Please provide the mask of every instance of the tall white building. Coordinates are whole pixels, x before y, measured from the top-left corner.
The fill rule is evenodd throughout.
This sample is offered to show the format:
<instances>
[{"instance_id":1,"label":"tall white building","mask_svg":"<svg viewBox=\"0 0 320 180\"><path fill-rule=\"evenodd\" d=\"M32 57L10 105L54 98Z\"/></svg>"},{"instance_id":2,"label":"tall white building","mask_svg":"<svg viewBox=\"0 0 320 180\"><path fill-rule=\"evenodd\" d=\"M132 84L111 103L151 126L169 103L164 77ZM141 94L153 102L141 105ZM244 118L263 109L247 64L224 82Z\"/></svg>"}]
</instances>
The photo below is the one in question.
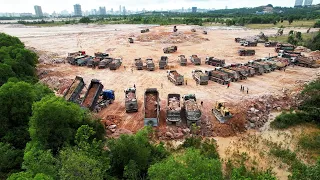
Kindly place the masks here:
<instances>
[{"instance_id":1,"label":"tall white building","mask_svg":"<svg viewBox=\"0 0 320 180\"><path fill-rule=\"evenodd\" d=\"M81 5L79 4L75 4L74 7L74 16L82 16L82 14Z\"/></svg>"},{"instance_id":2,"label":"tall white building","mask_svg":"<svg viewBox=\"0 0 320 180\"><path fill-rule=\"evenodd\" d=\"M303 0L296 0L295 3L295 5L293 6L298 7L303 5Z\"/></svg>"},{"instance_id":3,"label":"tall white building","mask_svg":"<svg viewBox=\"0 0 320 180\"><path fill-rule=\"evenodd\" d=\"M313 0L305 0L304 5L305 6L311 6L313 2Z\"/></svg>"},{"instance_id":4,"label":"tall white building","mask_svg":"<svg viewBox=\"0 0 320 180\"><path fill-rule=\"evenodd\" d=\"M43 17L43 14L41 6L35 5L34 7L36 16L39 17Z\"/></svg>"}]
</instances>

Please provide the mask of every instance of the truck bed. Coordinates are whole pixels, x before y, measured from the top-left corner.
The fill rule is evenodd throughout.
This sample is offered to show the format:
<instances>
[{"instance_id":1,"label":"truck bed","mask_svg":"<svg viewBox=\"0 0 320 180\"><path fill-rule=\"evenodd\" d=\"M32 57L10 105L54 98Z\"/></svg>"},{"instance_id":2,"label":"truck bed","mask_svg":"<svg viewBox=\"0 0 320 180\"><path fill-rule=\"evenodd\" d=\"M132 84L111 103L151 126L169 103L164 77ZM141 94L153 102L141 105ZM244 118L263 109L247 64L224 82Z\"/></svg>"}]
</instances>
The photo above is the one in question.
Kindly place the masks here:
<instances>
[{"instance_id":1,"label":"truck bed","mask_svg":"<svg viewBox=\"0 0 320 180\"><path fill-rule=\"evenodd\" d=\"M68 90L66 96L65 94L65 99L68 100L70 99L75 90L80 84L81 81L78 79L76 79L72 84Z\"/></svg>"},{"instance_id":2,"label":"truck bed","mask_svg":"<svg viewBox=\"0 0 320 180\"><path fill-rule=\"evenodd\" d=\"M168 104L168 110L173 111L179 111L181 110L180 106L180 102L178 98L174 97L170 98L169 97Z\"/></svg>"},{"instance_id":3,"label":"truck bed","mask_svg":"<svg viewBox=\"0 0 320 180\"><path fill-rule=\"evenodd\" d=\"M125 101L133 101L131 100L136 99L136 94L132 92L128 92L130 93L126 94L126 98Z\"/></svg>"},{"instance_id":4,"label":"truck bed","mask_svg":"<svg viewBox=\"0 0 320 180\"><path fill-rule=\"evenodd\" d=\"M186 111L195 111L199 110L199 108L195 100L191 99L186 101L185 102L185 107Z\"/></svg>"},{"instance_id":5,"label":"truck bed","mask_svg":"<svg viewBox=\"0 0 320 180\"><path fill-rule=\"evenodd\" d=\"M146 98L145 111L145 118L157 118L157 96L154 94L148 93L150 94L146 94Z\"/></svg>"}]
</instances>

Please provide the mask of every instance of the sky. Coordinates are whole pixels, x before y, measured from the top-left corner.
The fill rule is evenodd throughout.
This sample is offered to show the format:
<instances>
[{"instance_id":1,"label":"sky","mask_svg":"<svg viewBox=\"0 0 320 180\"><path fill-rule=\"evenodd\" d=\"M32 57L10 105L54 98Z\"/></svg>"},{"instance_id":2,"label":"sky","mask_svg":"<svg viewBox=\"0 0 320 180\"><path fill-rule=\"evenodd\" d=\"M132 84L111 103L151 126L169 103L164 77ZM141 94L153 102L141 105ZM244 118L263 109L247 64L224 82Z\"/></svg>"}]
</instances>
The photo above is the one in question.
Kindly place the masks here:
<instances>
[{"instance_id":1,"label":"sky","mask_svg":"<svg viewBox=\"0 0 320 180\"><path fill-rule=\"evenodd\" d=\"M144 8L147 10L152 10L181 9L183 6L186 10L190 7L195 6L199 8L204 8L209 9L213 8L218 9L223 9L227 6L228 8L251 7L256 7L262 5L271 4L275 6L293 7L295 0L0 0L0 12L12 12L21 13L25 12L34 13L34 5L38 5L42 7L42 11L47 13L60 12L66 10L73 13L73 4L80 4L82 7L82 11L97 9L101 6L105 6L108 12L112 7L115 11L119 10L119 5L125 6L127 10L141 10ZM313 4L319 4L320 0L313 0Z\"/></svg>"}]
</instances>

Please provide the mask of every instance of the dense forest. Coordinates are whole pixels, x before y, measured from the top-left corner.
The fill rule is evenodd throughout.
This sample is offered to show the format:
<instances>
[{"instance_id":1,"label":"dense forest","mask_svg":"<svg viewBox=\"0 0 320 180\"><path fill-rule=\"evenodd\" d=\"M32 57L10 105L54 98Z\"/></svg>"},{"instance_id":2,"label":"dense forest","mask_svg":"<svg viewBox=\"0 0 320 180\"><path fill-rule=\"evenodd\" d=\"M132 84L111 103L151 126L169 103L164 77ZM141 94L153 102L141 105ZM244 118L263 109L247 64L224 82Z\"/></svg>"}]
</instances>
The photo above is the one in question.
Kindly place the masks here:
<instances>
[{"instance_id":1,"label":"dense forest","mask_svg":"<svg viewBox=\"0 0 320 180\"><path fill-rule=\"evenodd\" d=\"M52 90L39 82L36 74L37 54L25 48L24 44L17 38L1 33L0 38L0 153L0 179L45 179L49 180L56 179L152 179L158 180L169 179L183 179L188 180L199 179L264 180L271 180L276 179L274 173L270 170L260 170L256 168L248 168L246 164L246 158L235 160L229 159L227 163L220 158L215 140L203 139L199 136L195 135L189 138L177 149L171 149L155 139L155 132L148 126L134 135L122 135L119 139L106 138L104 129L99 120L95 118L91 113L75 104L66 101L62 98L55 96ZM320 113L319 109L320 105L320 79L308 84L302 94L304 100L298 112L284 113L272 124L276 128L285 128L306 122L319 122ZM275 146L271 154L284 159L291 167L292 174L289 179L299 180L303 179L316 180L320 175L320 159L316 165L309 166L300 161L293 153ZM310 139L314 148L319 148L318 135ZM297 120L292 122L287 119L293 118Z\"/></svg>"}]
</instances>

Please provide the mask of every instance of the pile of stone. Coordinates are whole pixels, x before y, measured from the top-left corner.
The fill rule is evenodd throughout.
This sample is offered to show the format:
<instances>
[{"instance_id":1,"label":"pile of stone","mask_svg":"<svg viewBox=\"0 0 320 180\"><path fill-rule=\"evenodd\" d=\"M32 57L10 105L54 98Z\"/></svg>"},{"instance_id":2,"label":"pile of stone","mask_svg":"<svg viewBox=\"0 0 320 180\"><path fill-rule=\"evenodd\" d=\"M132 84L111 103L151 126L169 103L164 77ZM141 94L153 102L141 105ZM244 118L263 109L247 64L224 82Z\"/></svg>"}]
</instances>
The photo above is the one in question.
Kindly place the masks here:
<instances>
[{"instance_id":1,"label":"pile of stone","mask_svg":"<svg viewBox=\"0 0 320 180\"><path fill-rule=\"evenodd\" d=\"M181 110L180 103L179 99L178 99L175 97L171 98L170 97L168 104L168 106L169 110L178 111L180 111Z\"/></svg>"},{"instance_id":2,"label":"pile of stone","mask_svg":"<svg viewBox=\"0 0 320 180\"><path fill-rule=\"evenodd\" d=\"M189 99L191 100L187 100L185 103L186 109L188 111L197 111L199 109L197 104L195 100L193 99Z\"/></svg>"},{"instance_id":3,"label":"pile of stone","mask_svg":"<svg viewBox=\"0 0 320 180\"><path fill-rule=\"evenodd\" d=\"M134 93L130 91L130 92L126 94L126 101L133 101L131 100L135 99L135 93Z\"/></svg>"},{"instance_id":4,"label":"pile of stone","mask_svg":"<svg viewBox=\"0 0 320 180\"><path fill-rule=\"evenodd\" d=\"M189 136L190 134L190 130L189 128L185 128L185 129L178 127L180 128L177 128L167 127L165 133L160 135L159 138L161 140L167 140L182 139L186 136Z\"/></svg>"}]
</instances>

